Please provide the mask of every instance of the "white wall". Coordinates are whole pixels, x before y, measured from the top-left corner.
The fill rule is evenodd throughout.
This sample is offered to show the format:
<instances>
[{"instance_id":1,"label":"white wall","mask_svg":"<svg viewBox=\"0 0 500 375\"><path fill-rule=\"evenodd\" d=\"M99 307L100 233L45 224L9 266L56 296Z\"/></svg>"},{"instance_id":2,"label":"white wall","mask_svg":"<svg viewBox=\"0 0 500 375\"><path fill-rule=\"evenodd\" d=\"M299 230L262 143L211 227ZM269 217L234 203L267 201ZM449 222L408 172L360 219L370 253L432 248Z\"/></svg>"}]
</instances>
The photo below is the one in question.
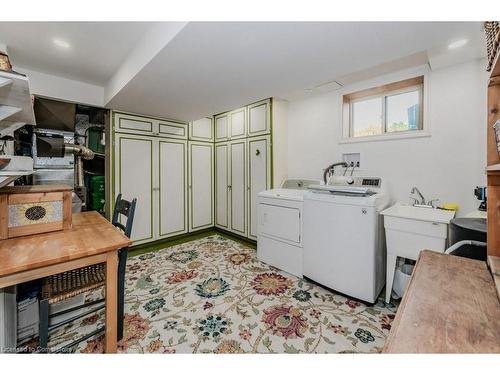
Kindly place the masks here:
<instances>
[{"instance_id":1,"label":"white wall","mask_svg":"<svg viewBox=\"0 0 500 375\"><path fill-rule=\"evenodd\" d=\"M409 202L410 188L416 185L427 199L440 198L439 204L446 202L457 202L460 206L459 216L478 208L478 202L472 193L475 185L485 185L486 180L484 170L486 163L486 91L487 83L483 59L467 63L429 72L427 81L428 89L427 123L430 127L431 137L386 140L346 144L339 144L341 137L339 112L340 108L339 92L333 92L291 102L288 106L288 177L320 178L324 167L333 162L342 160L342 153L357 152L361 153L361 169L355 174L381 176L393 200Z\"/></svg>"},{"instance_id":2,"label":"white wall","mask_svg":"<svg viewBox=\"0 0 500 375\"><path fill-rule=\"evenodd\" d=\"M273 167L273 187L279 187L285 178L288 172L287 145L287 112L288 102L277 98L273 98L272 105L272 139L273 145L272 149Z\"/></svg>"},{"instance_id":3,"label":"white wall","mask_svg":"<svg viewBox=\"0 0 500 375\"><path fill-rule=\"evenodd\" d=\"M78 103L92 105L100 107L104 107L104 89L103 87L54 75L39 72L17 66L13 68L19 72L27 75L29 79L31 93L37 95Z\"/></svg>"}]
</instances>

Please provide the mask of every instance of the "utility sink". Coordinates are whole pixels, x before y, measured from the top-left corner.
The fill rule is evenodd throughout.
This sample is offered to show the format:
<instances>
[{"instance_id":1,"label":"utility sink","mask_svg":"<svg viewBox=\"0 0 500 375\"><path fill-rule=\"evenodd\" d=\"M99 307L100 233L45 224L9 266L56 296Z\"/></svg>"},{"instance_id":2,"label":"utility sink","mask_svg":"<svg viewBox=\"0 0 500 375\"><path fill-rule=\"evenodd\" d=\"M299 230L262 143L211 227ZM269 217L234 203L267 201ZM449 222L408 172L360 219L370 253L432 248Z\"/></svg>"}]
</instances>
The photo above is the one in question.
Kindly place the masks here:
<instances>
[{"instance_id":1,"label":"utility sink","mask_svg":"<svg viewBox=\"0 0 500 375\"><path fill-rule=\"evenodd\" d=\"M434 208L418 207L407 205L397 204L381 212L382 215L389 217L408 219L420 221L442 223L448 224L455 215L454 211L443 210Z\"/></svg>"},{"instance_id":2,"label":"utility sink","mask_svg":"<svg viewBox=\"0 0 500 375\"><path fill-rule=\"evenodd\" d=\"M455 215L455 211L450 211L432 208L418 207L400 204L397 204L381 212L384 217L384 224L386 236L387 252L387 261L386 290L391 291L393 282L397 258L399 257L416 260L421 250L427 249L439 252L444 252L447 245L448 225ZM391 292L386 292L386 302L390 301Z\"/></svg>"}]
</instances>

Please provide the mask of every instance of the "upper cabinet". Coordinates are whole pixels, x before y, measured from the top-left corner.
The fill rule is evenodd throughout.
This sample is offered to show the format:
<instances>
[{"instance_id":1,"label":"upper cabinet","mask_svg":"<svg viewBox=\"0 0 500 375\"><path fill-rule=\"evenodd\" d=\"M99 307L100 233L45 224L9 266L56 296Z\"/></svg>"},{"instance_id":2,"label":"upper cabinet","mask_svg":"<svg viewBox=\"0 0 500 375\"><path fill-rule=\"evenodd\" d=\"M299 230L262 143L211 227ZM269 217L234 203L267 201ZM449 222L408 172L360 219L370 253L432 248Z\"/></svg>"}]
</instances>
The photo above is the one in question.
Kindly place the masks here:
<instances>
[{"instance_id":1,"label":"upper cabinet","mask_svg":"<svg viewBox=\"0 0 500 375\"><path fill-rule=\"evenodd\" d=\"M247 107L248 113L248 129L247 133L249 137L253 136L269 134L271 126L271 99L267 99L262 101L252 104Z\"/></svg>"},{"instance_id":2,"label":"upper cabinet","mask_svg":"<svg viewBox=\"0 0 500 375\"><path fill-rule=\"evenodd\" d=\"M199 141L214 142L214 133L213 118L207 117L190 123L189 132L189 140Z\"/></svg>"},{"instance_id":3,"label":"upper cabinet","mask_svg":"<svg viewBox=\"0 0 500 375\"><path fill-rule=\"evenodd\" d=\"M246 137L246 109L245 107L233 111L229 113L229 137L232 139L237 139Z\"/></svg>"},{"instance_id":4,"label":"upper cabinet","mask_svg":"<svg viewBox=\"0 0 500 375\"><path fill-rule=\"evenodd\" d=\"M117 132L133 134L150 135L161 137L175 138L182 139L187 139L188 127L187 123L179 122L171 120L166 120L142 117L118 112L115 112L114 130Z\"/></svg>"},{"instance_id":5,"label":"upper cabinet","mask_svg":"<svg viewBox=\"0 0 500 375\"><path fill-rule=\"evenodd\" d=\"M215 142L221 142L240 139L250 137L267 135L271 133L271 99L269 98L250 105L214 116L215 126Z\"/></svg>"},{"instance_id":6,"label":"upper cabinet","mask_svg":"<svg viewBox=\"0 0 500 375\"><path fill-rule=\"evenodd\" d=\"M224 141L228 139L229 138L228 117L229 117L227 113L215 116L215 141Z\"/></svg>"}]
</instances>

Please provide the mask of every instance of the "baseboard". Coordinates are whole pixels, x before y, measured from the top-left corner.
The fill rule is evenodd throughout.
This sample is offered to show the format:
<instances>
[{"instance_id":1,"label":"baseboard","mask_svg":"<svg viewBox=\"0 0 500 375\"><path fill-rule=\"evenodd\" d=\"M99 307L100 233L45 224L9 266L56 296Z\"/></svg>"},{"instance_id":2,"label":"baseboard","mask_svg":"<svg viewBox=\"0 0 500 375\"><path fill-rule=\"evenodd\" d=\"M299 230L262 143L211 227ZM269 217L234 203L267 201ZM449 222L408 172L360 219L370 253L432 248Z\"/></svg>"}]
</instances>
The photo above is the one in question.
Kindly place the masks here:
<instances>
[{"instance_id":1,"label":"baseboard","mask_svg":"<svg viewBox=\"0 0 500 375\"><path fill-rule=\"evenodd\" d=\"M252 248L256 249L257 243L257 242L246 237L241 236L229 231L227 231L217 227L214 227L213 230L217 233L237 242L241 243Z\"/></svg>"},{"instance_id":2,"label":"baseboard","mask_svg":"<svg viewBox=\"0 0 500 375\"><path fill-rule=\"evenodd\" d=\"M128 257L132 257L146 253L153 252L163 249L167 247L173 246L187 242L213 235L217 233L213 227L205 229L167 238L159 240L141 244L130 247L129 250Z\"/></svg>"},{"instance_id":3,"label":"baseboard","mask_svg":"<svg viewBox=\"0 0 500 375\"><path fill-rule=\"evenodd\" d=\"M218 234L252 248L256 250L256 241L240 236L228 231L226 231L216 227L209 228L190 233L184 234L146 243L141 244L130 247L129 250L128 257L132 257L151 252L155 252L168 247L173 246L213 235Z\"/></svg>"}]
</instances>

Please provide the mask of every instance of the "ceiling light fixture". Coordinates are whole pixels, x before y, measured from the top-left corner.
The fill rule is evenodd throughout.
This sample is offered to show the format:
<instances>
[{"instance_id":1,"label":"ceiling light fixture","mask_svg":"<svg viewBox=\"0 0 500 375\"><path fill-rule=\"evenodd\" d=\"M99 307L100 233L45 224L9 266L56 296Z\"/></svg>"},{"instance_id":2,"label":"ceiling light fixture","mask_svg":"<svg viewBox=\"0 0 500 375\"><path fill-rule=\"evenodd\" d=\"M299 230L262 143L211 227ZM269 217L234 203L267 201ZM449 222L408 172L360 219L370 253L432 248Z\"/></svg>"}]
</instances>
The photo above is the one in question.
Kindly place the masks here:
<instances>
[{"instance_id":1,"label":"ceiling light fixture","mask_svg":"<svg viewBox=\"0 0 500 375\"><path fill-rule=\"evenodd\" d=\"M449 50L460 48L467 44L468 40L466 39L461 39L456 41L455 41L451 43L448 45L448 49L451 49Z\"/></svg>"},{"instance_id":2,"label":"ceiling light fixture","mask_svg":"<svg viewBox=\"0 0 500 375\"><path fill-rule=\"evenodd\" d=\"M59 47L64 49L68 49L72 46L69 43L61 39L55 38L54 37L53 42L54 44Z\"/></svg>"}]
</instances>

